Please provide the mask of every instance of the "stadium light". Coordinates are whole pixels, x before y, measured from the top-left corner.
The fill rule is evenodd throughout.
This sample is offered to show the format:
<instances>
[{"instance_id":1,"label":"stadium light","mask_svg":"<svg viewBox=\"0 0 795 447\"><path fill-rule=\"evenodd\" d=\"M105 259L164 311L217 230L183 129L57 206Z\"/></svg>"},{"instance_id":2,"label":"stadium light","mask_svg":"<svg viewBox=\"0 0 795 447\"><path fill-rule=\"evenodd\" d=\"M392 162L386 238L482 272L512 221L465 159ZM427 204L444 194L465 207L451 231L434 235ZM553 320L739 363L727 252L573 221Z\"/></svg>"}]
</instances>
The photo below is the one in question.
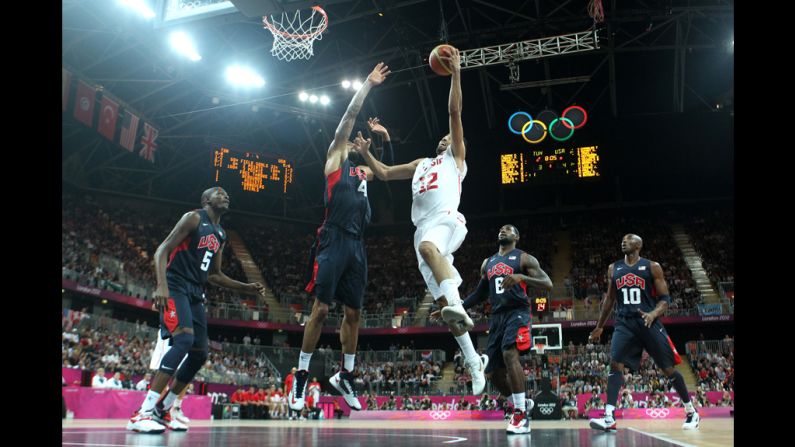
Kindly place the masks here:
<instances>
[{"instance_id":1,"label":"stadium light","mask_svg":"<svg viewBox=\"0 0 795 447\"><path fill-rule=\"evenodd\" d=\"M239 66L230 66L226 71L227 80L232 84L244 87L262 87L265 83L264 79L254 72L251 69Z\"/></svg>"},{"instance_id":2,"label":"stadium light","mask_svg":"<svg viewBox=\"0 0 795 447\"><path fill-rule=\"evenodd\" d=\"M344 89L348 89L351 87L351 83L350 81L346 79L347 80L343 80L341 84Z\"/></svg>"},{"instance_id":3,"label":"stadium light","mask_svg":"<svg viewBox=\"0 0 795 447\"><path fill-rule=\"evenodd\" d=\"M306 92L302 91L299 94L299 99L301 102L305 102L309 99L309 95Z\"/></svg>"},{"instance_id":4,"label":"stadium light","mask_svg":"<svg viewBox=\"0 0 795 447\"><path fill-rule=\"evenodd\" d=\"M352 85L354 89L354 90L358 91L362 86L363 85L361 81L358 80L354 80L356 81L353 81Z\"/></svg>"},{"instance_id":5,"label":"stadium light","mask_svg":"<svg viewBox=\"0 0 795 447\"><path fill-rule=\"evenodd\" d=\"M320 103L323 105L327 105L330 103L330 99L328 96L324 95L320 97Z\"/></svg>"},{"instance_id":6,"label":"stadium light","mask_svg":"<svg viewBox=\"0 0 795 447\"><path fill-rule=\"evenodd\" d=\"M316 95L312 95L309 97L309 101L314 104L315 103L317 103L319 99Z\"/></svg>"},{"instance_id":7,"label":"stadium light","mask_svg":"<svg viewBox=\"0 0 795 447\"><path fill-rule=\"evenodd\" d=\"M129 8L134 10L146 19L150 19L156 16L155 12L151 9L147 2L140 0L119 0L119 3Z\"/></svg>"},{"instance_id":8,"label":"stadium light","mask_svg":"<svg viewBox=\"0 0 795 447\"><path fill-rule=\"evenodd\" d=\"M171 33L170 41L172 48L195 62L201 60L201 57L198 53L191 38L185 33L180 31Z\"/></svg>"}]
</instances>

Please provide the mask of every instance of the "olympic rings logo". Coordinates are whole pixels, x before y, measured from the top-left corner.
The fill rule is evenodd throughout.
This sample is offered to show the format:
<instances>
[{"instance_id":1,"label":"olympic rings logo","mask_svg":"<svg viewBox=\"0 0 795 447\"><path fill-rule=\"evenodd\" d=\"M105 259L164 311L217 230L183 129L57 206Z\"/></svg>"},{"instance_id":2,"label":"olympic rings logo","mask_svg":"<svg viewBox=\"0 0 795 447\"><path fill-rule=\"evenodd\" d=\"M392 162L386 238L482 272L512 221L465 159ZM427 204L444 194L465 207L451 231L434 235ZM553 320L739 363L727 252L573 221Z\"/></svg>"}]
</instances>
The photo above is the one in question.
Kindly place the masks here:
<instances>
[{"instance_id":1,"label":"olympic rings logo","mask_svg":"<svg viewBox=\"0 0 795 447\"><path fill-rule=\"evenodd\" d=\"M539 410L541 414L549 416L550 415L554 412L555 406L554 404L540 404L539 406Z\"/></svg>"},{"instance_id":2,"label":"olympic rings logo","mask_svg":"<svg viewBox=\"0 0 795 447\"><path fill-rule=\"evenodd\" d=\"M547 123L542 120L534 119L529 113L522 111L515 112L508 118L508 128L511 133L519 135L527 142L531 144L537 144L543 141L548 135L553 139L559 142L566 141L572 137L575 129L579 129L583 127L587 121L587 113L584 108L576 105L572 105L564 110L559 118L554 112L549 111L545 111L540 114L548 113L556 117ZM523 124L518 123L523 117L525 120ZM578 115L582 115L580 119L573 118ZM520 130L515 129L520 125ZM575 124L576 119L579 123Z\"/></svg>"},{"instance_id":3,"label":"olympic rings logo","mask_svg":"<svg viewBox=\"0 0 795 447\"><path fill-rule=\"evenodd\" d=\"M444 420L450 417L451 413L451 411L430 411L429 414L432 419L437 420Z\"/></svg>"},{"instance_id":4,"label":"olympic rings logo","mask_svg":"<svg viewBox=\"0 0 795 447\"><path fill-rule=\"evenodd\" d=\"M655 409L648 409L645 411L646 415L652 418L665 418L670 414L670 410L664 408L660 409L653 408Z\"/></svg>"}]
</instances>

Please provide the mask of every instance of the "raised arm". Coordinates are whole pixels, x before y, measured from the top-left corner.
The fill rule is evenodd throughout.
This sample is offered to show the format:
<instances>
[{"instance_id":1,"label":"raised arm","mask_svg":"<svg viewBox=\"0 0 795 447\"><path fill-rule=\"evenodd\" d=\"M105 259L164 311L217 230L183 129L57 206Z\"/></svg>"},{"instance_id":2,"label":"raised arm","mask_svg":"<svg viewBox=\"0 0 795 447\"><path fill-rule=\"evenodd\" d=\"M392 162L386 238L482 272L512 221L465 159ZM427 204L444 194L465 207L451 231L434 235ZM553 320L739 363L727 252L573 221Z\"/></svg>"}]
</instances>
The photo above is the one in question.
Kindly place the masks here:
<instances>
[{"instance_id":1,"label":"raised arm","mask_svg":"<svg viewBox=\"0 0 795 447\"><path fill-rule=\"evenodd\" d=\"M390 72L385 64L381 61L375 67L362 86L356 93L349 104L335 132L335 136L329 148L329 152L335 149L340 149L345 147L350 136L357 116L363 104L364 100L372 87L381 84Z\"/></svg>"},{"instance_id":2,"label":"raised arm","mask_svg":"<svg viewBox=\"0 0 795 447\"><path fill-rule=\"evenodd\" d=\"M451 136L453 154L460 170L462 169L466 153L461 115L462 111L462 95L460 75L460 54L458 49L452 48L450 56L443 56L442 58L451 69L452 73L450 90L448 103L449 119L449 129Z\"/></svg>"},{"instance_id":3,"label":"raised arm","mask_svg":"<svg viewBox=\"0 0 795 447\"><path fill-rule=\"evenodd\" d=\"M413 177L416 168L423 159L419 158L409 163L393 166L387 166L373 157L369 150L371 139L364 139L360 131L354 141L354 148L362 157L377 179L384 181L410 179Z\"/></svg>"}]
</instances>

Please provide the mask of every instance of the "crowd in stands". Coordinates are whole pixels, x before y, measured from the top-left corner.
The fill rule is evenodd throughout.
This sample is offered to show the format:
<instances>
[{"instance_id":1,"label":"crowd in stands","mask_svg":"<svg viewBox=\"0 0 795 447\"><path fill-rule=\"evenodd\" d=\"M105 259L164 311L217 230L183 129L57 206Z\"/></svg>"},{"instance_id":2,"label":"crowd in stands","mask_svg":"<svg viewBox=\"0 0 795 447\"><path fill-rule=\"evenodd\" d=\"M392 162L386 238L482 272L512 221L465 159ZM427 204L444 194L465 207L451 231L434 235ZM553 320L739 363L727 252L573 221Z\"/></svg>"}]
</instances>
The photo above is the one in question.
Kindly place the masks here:
<instances>
[{"instance_id":1,"label":"crowd in stands","mask_svg":"<svg viewBox=\"0 0 795 447\"><path fill-rule=\"evenodd\" d=\"M134 326L139 328L133 333L114 330L103 320L90 325L87 319L105 320L110 323L114 321L107 318L83 314L76 323L70 318L63 318L62 351L62 367L92 370L103 368L110 373L119 373L123 377L129 378L150 372L149 367L152 351L156 343L156 329L140 322ZM216 383L237 384L258 383L267 386L278 384L277 374L263 356L240 355L229 352L211 350L207 362L197 375L197 380Z\"/></svg>"},{"instance_id":2,"label":"crowd in stands","mask_svg":"<svg viewBox=\"0 0 795 447\"><path fill-rule=\"evenodd\" d=\"M442 378L443 363L430 360L423 360L419 362L408 360L400 360L396 362L373 362L357 361L353 371L354 377L354 386L359 394L370 393L385 394L405 391L411 394L425 394L435 392L436 388L435 382ZM338 361L331 368L333 374L341 368Z\"/></svg>"},{"instance_id":3,"label":"crowd in stands","mask_svg":"<svg viewBox=\"0 0 795 447\"><path fill-rule=\"evenodd\" d=\"M711 282L715 285L719 282L733 282L734 262L734 217L733 212L724 210L715 210L700 213L687 222L685 227L694 248L701 258L703 266Z\"/></svg>"},{"instance_id":4,"label":"crowd in stands","mask_svg":"<svg viewBox=\"0 0 795 447\"><path fill-rule=\"evenodd\" d=\"M62 263L64 276L92 286L108 289L146 299L156 285L153 256L158 246L164 240L175 224L179 215L168 216L149 213L139 213L125 208L102 205L90 196L79 196L63 193L62 243ZM242 300L250 297L241 297L238 293L207 284L206 291L211 306L217 303L242 304ZM224 249L222 271L232 279L246 282L241 264L231 249Z\"/></svg>"},{"instance_id":5,"label":"crowd in stands","mask_svg":"<svg viewBox=\"0 0 795 447\"><path fill-rule=\"evenodd\" d=\"M670 224L647 210L634 214L607 211L563 216L560 221L541 216L508 219L498 222L491 219L473 219L468 223L469 233L454 258L463 280L460 290L463 297L474 290L479 279L482 260L497 250L496 236L502 224L509 222L517 226L521 236L518 247L536 257L545 271L552 275L552 260L558 249L554 231L561 227L570 231L572 268L564 283L576 299L585 299L586 308L596 312L607 288L606 267L621 257L620 242L625 233L634 232L645 240L641 256L660 262L666 277L672 299L671 312L693 309L702 301L691 272L673 238ZM62 255L64 276L101 288L111 289L143 298L150 294L155 285L152 255L176 222L179 212L139 212L85 195L64 192L63 198ZM227 226L239 232L270 289L283 304L297 304L296 312L308 312L311 302L304 289L309 278L309 251L317 231L308 224L232 222ZM394 315L398 308L414 313L426 293L424 281L416 268L417 262L410 231L372 228L365 237L368 259L368 284L365 290L363 315ZM725 248L733 242L732 214L722 211L697 213L685 226L713 282L733 280L733 250ZM265 304L231 291L207 285L210 317L223 317L222 311L213 308L218 302L268 312ZM231 278L246 282L241 264L231 249L225 249L222 270ZM486 302L470 310L474 320L480 323L488 321L491 306ZM341 305L330 312L331 317L341 317Z\"/></svg>"}]
</instances>

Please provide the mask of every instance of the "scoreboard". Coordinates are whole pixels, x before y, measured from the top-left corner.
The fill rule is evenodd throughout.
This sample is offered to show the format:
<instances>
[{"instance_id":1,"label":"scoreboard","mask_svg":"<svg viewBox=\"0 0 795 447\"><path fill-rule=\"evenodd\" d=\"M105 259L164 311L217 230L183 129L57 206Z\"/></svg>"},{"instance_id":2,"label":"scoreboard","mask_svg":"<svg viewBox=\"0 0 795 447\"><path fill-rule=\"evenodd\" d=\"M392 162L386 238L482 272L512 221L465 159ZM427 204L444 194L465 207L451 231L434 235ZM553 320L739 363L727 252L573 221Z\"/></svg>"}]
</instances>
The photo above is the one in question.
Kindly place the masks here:
<instances>
[{"instance_id":1,"label":"scoreboard","mask_svg":"<svg viewBox=\"0 0 795 447\"><path fill-rule=\"evenodd\" d=\"M225 147L220 147L214 150L213 162L214 172L214 180L216 184L232 191L240 191L256 193L267 192L278 192L286 195L289 186L294 180L294 169L291 163L285 159L277 156L268 155L251 152L240 152L231 150Z\"/></svg>"},{"instance_id":2,"label":"scoreboard","mask_svg":"<svg viewBox=\"0 0 795 447\"><path fill-rule=\"evenodd\" d=\"M522 152L500 154L501 176L501 185L544 183L562 183L584 179L592 179L600 177L599 160L599 147L595 145L571 148L556 148L532 149Z\"/></svg>"}]
</instances>

